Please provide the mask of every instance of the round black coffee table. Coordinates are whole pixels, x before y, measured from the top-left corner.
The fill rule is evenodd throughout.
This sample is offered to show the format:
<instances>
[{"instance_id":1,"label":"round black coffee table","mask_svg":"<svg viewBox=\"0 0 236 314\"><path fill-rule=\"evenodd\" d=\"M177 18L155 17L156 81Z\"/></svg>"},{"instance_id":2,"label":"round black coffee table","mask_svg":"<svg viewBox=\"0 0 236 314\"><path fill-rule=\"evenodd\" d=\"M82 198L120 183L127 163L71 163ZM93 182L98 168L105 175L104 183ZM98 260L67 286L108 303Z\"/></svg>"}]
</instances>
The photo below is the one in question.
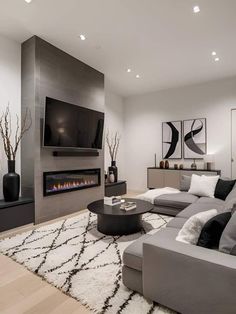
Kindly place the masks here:
<instances>
[{"instance_id":1,"label":"round black coffee table","mask_svg":"<svg viewBox=\"0 0 236 314\"><path fill-rule=\"evenodd\" d=\"M142 214L150 211L153 209L153 205L148 202L136 199L126 198L125 201L135 202L137 207L129 211L125 211L120 209L121 204L116 205L112 206L106 205L104 204L104 200L99 200L89 204L88 206L88 210L93 213L97 214L97 227L98 231L104 234L109 235L125 235L134 233L139 232L142 228Z\"/></svg>"}]
</instances>

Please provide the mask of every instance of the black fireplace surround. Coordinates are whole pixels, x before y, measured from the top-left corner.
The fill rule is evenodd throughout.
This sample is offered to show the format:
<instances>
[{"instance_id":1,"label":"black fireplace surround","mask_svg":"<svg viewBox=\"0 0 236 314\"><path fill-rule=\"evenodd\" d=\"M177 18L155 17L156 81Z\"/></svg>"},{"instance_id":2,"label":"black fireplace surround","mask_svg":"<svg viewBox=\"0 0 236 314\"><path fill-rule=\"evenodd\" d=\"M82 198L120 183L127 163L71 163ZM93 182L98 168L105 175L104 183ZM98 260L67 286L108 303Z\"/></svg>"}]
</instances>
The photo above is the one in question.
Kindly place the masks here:
<instances>
[{"instance_id":1,"label":"black fireplace surround","mask_svg":"<svg viewBox=\"0 0 236 314\"><path fill-rule=\"evenodd\" d=\"M85 189L93 187L100 186L101 184L101 173L100 169L83 169L79 170L58 171L48 172L43 172L43 192L44 196L48 196L61 193L71 192L77 190Z\"/></svg>"}]
</instances>

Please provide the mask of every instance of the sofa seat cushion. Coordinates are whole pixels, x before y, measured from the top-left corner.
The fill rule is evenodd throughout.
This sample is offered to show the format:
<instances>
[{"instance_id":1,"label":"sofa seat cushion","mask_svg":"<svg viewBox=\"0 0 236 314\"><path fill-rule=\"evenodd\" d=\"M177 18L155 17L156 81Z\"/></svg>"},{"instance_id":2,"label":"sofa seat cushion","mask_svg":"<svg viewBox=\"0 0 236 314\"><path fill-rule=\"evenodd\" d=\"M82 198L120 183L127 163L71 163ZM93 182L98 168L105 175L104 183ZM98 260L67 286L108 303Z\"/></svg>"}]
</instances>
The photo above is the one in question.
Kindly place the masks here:
<instances>
[{"instance_id":1,"label":"sofa seat cushion","mask_svg":"<svg viewBox=\"0 0 236 314\"><path fill-rule=\"evenodd\" d=\"M164 243L165 243L165 241L169 242L171 240L175 241L173 242L175 245L176 241L175 240L177 235L178 235L179 230L177 228L173 228L167 227L165 228L161 228L163 229L159 230L150 237L152 238L148 238L146 242L152 242L154 244L156 242L158 243L160 241Z\"/></svg>"},{"instance_id":2,"label":"sofa seat cushion","mask_svg":"<svg viewBox=\"0 0 236 314\"><path fill-rule=\"evenodd\" d=\"M154 208L150 211L153 213L164 214L162 215L176 216L180 211L180 209L172 208L173 207L159 206L155 206L154 204Z\"/></svg>"},{"instance_id":3,"label":"sofa seat cushion","mask_svg":"<svg viewBox=\"0 0 236 314\"><path fill-rule=\"evenodd\" d=\"M224 212L224 201L223 204L216 202L213 201L216 199L212 199L212 202L199 202L200 200L193 204L192 204L178 214L177 217L188 218L200 212L206 211L210 209L216 209L218 213L220 213Z\"/></svg>"},{"instance_id":4,"label":"sofa seat cushion","mask_svg":"<svg viewBox=\"0 0 236 314\"><path fill-rule=\"evenodd\" d=\"M204 203L204 204L208 204L212 206L220 206L224 207L225 203L223 200L216 198L205 197L201 197L197 202L201 204Z\"/></svg>"},{"instance_id":5,"label":"sofa seat cushion","mask_svg":"<svg viewBox=\"0 0 236 314\"><path fill-rule=\"evenodd\" d=\"M191 204L196 202L198 199L198 197L187 192L179 192L181 193L173 194L164 194L155 198L154 203L157 206L162 206L174 208L181 210L185 208Z\"/></svg>"},{"instance_id":6,"label":"sofa seat cushion","mask_svg":"<svg viewBox=\"0 0 236 314\"><path fill-rule=\"evenodd\" d=\"M187 218L180 217L176 217L170 221L167 225L167 227L172 228L181 229L187 220Z\"/></svg>"},{"instance_id":7,"label":"sofa seat cushion","mask_svg":"<svg viewBox=\"0 0 236 314\"><path fill-rule=\"evenodd\" d=\"M145 235L144 235L132 243L124 250L123 257L123 264L129 267L139 271L142 271L142 267L143 251L143 242L149 238L151 236L147 234Z\"/></svg>"}]
</instances>

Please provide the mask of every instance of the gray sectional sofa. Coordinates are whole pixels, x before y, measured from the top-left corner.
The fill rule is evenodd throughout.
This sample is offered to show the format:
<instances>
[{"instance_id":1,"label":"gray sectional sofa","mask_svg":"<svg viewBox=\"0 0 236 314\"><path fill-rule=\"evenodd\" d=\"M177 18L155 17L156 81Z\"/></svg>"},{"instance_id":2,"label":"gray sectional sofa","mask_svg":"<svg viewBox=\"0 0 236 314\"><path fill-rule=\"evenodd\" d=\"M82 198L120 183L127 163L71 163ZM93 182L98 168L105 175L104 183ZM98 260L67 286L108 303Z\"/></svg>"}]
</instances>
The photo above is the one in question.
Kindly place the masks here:
<instances>
[{"instance_id":1,"label":"gray sectional sofa","mask_svg":"<svg viewBox=\"0 0 236 314\"><path fill-rule=\"evenodd\" d=\"M154 207L153 212L159 213L160 214L164 214L174 216L178 214L181 211L190 205L198 201L199 197L188 193L186 191L182 191L182 192L175 194L165 194L158 197L154 200Z\"/></svg>"},{"instance_id":2,"label":"gray sectional sofa","mask_svg":"<svg viewBox=\"0 0 236 314\"><path fill-rule=\"evenodd\" d=\"M166 228L160 230L153 235L145 235L140 238L129 246L124 252L123 257L123 282L125 286L144 295L146 298L168 307L183 314L236 314L236 257L234 256L217 251L176 241L175 239L179 231L188 218L197 213L215 208L219 213L230 210L236 202L236 191L235 187L224 201L215 198L199 197L186 193L182 193L170 195L164 195L158 198L155 203L156 207L163 208L163 213L177 213L176 217L168 223Z\"/></svg>"}]
</instances>

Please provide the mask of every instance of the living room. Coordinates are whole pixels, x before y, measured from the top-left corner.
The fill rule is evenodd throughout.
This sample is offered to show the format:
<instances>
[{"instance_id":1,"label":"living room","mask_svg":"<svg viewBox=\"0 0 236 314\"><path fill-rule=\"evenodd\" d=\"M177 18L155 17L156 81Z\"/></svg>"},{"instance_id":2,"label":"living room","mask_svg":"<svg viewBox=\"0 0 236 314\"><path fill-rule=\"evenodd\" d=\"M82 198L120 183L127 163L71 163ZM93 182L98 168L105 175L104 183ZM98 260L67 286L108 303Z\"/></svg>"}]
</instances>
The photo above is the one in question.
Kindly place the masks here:
<instances>
[{"instance_id":1,"label":"living room","mask_svg":"<svg viewBox=\"0 0 236 314\"><path fill-rule=\"evenodd\" d=\"M234 297L236 241L235 235L236 177L236 76L234 35L236 3L231 0L168 1L164 0L136 1L62 1L15 0L2 3L0 17L0 133L1 137L0 214L0 259L1 273L0 313L7 313L183 313L236 313L236 302Z\"/></svg>"}]
</instances>

